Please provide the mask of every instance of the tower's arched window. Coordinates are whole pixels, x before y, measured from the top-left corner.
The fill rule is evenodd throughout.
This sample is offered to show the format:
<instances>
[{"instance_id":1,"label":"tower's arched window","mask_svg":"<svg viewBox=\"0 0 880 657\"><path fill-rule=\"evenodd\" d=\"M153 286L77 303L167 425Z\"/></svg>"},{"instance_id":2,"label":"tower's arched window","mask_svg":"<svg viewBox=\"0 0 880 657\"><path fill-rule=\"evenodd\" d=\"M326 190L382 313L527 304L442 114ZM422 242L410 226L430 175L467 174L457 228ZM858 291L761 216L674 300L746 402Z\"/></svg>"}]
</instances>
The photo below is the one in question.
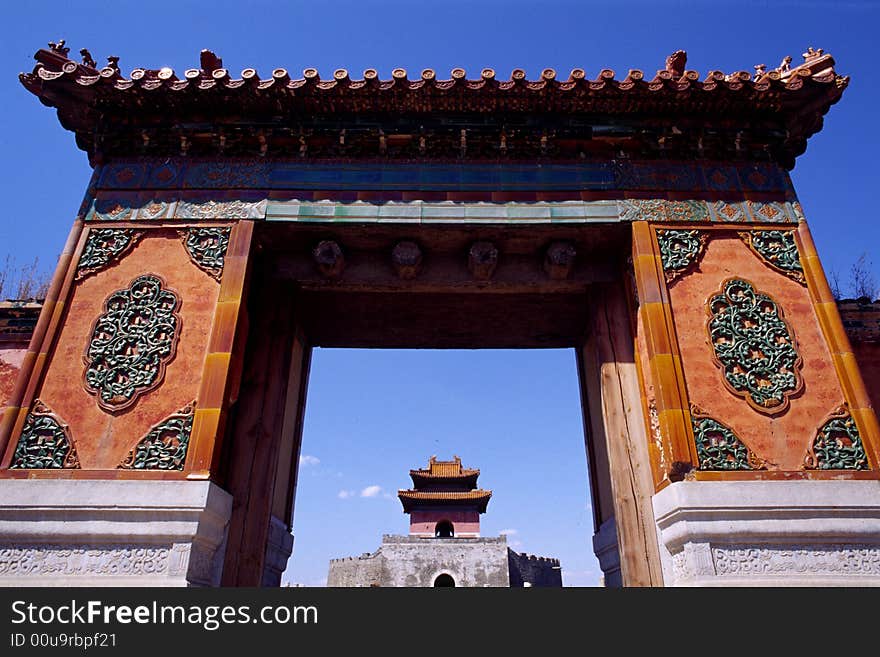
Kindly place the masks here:
<instances>
[{"instance_id":1,"label":"tower's arched window","mask_svg":"<svg viewBox=\"0 0 880 657\"><path fill-rule=\"evenodd\" d=\"M449 538L454 537L454 529L453 525L450 521L446 520L442 520L436 524L435 529L435 537L444 538Z\"/></svg>"},{"instance_id":2,"label":"tower's arched window","mask_svg":"<svg viewBox=\"0 0 880 657\"><path fill-rule=\"evenodd\" d=\"M455 587L456 585L455 581L451 575L445 573L438 575L434 581L434 587Z\"/></svg>"}]
</instances>

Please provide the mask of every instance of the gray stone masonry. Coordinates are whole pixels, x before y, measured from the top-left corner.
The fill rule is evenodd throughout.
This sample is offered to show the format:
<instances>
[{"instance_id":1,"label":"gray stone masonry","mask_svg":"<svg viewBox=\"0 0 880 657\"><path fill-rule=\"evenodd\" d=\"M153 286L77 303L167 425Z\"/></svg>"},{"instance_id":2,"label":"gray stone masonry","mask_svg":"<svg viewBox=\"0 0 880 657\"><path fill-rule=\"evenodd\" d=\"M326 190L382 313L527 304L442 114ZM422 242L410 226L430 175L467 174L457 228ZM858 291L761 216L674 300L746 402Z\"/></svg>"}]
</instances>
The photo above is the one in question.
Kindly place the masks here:
<instances>
[{"instance_id":1,"label":"gray stone masonry","mask_svg":"<svg viewBox=\"0 0 880 657\"><path fill-rule=\"evenodd\" d=\"M508 549L505 537L481 538L444 538L385 535L382 540L382 545L376 552L358 557L331 560L327 586L334 587L358 587L371 586L394 587L432 587L438 575L447 574L453 578L457 587L508 587L510 583L508 571Z\"/></svg>"},{"instance_id":2,"label":"gray stone masonry","mask_svg":"<svg viewBox=\"0 0 880 657\"><path fill-rule=\"evenodd\" d=\"M531 555L508 550L509 578L511 587L533 586L538 587L562 587L561 565L558 559Z\"/></svg>"}]
</instances>

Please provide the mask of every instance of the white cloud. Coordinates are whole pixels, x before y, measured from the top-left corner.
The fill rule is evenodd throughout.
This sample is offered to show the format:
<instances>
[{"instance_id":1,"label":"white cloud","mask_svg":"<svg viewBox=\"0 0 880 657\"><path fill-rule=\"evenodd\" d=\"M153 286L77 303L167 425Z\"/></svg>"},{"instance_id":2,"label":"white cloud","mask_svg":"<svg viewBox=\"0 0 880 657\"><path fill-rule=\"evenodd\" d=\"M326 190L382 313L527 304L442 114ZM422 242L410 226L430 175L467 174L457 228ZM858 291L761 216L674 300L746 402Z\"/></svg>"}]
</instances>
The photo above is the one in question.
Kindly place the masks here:
<instances>
[{"instance_id":1,"label":"white cloud","mask_svg":"<svg viewBox=\"0 0 880 657\"><path fill-rule=\"evenodd\" d=\"M347 499L353 497L355 494L355 492L350 490L340 490L336 496L340 499Z\"/></svg>"},{"instance_id":2,"label":"white cloud","mask_svg":"<svg viewBox=\"0 0 880 657\"><path fill-rule=\"evenodd\" d=\"M518 530L516 529L503 529L498 533L501 535L510 536L518 534Z\"/></svg>"},{"instance_id":3,"label":"white cloud","mask_svg":"<svg viewBox=\"0 0 880 657\"><path fill-rule=\"evenodd\" d=\"M510 548L518 548L523 546L522 542L518 540L514 540L509 543Z\"/></svg>"},{"instance_id":4,"label":"white cloud","mask_svg":"<svg viewBox=\"0 0 880 657\"><path fill-rule=\"evenodd\" d=\"M378 496L382 490L380 486L376 485L371 485L364 488L360 493L361 497L369 498Z\"/></svg>"},{"instance_id":5,"label":"white cloud","mask_svg":"<svg viewBox=\"0 0 880 657\"><path fill-rule=\"evenodd\" d=\"M316 465L320 464L320 459L314 456L308 455L301 455L300 460L300 464L306 466L312 465Z\"/></svg>"}]
</instances>

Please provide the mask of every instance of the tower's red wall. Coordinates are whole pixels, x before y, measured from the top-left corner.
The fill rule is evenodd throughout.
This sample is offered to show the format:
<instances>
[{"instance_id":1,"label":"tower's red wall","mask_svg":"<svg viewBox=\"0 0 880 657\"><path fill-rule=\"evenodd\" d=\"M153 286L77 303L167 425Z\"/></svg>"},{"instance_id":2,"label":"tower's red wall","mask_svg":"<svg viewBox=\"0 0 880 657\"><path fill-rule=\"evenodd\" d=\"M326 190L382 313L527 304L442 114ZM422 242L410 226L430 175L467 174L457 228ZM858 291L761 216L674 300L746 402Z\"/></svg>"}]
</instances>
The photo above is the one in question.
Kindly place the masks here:
<instances>
[{"instance_id":1,"label":"tower's red wall","mask_svg":"<svg viewBox=\"0 0 880 657\"><path fill-rule=\"evenodd\" d=\"M448 520L453 524L455 536L479 535L480 529L480 513L474 510L446 510L430 510L426 511L413 511L410 515L410 535L423 535L434 536L437 523L443 520Z\"/></svg>"}]
</instances>

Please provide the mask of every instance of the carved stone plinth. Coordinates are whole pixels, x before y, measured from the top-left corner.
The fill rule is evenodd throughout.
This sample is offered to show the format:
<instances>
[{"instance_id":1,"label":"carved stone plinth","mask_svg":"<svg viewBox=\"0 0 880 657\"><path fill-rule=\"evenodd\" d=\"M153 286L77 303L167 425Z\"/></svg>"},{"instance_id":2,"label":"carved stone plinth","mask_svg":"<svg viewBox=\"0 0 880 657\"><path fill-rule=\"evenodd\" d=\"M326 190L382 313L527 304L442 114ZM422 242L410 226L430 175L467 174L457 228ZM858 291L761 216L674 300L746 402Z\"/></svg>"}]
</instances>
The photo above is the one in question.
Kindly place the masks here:
<instances>
[{"instance_id":1,"label":"carved stone plinth","mask_svg":"<svg viewBox=\"0 0 880 657\"><path fill-rule=\"evenodd\" d=\"M202 481L61 480L0 480L0 586L219 586L232 499L230 495L211 482Z\"/></svg>"},{"instance_id":2,"label":"carved stone plinth","mask_svg":"<svg viewBox=\"0 0 880 657\"><path fill-rule=\"evenodd\" d=\"M658 532L665 585L675 586L880 586L880 481L793 481L683 482L673 483L654 496L653 503Z\"/></svg>"},{"instance_id":3,"label":"carved stone plinth","mask_svg":"<svg viewBox=\"0 0 880 657\"><path fill-rule=\"evenodd\" d=\"M280 585L281 579L293 550L294 538L288 529L287 525L273 515L270 519L269 531L267 540L266 553L262 582L262 587L276 587Z\"/></svg>"},{"instance_id":4,"label":"carved stone plinth","mask_svg":"<svg viewBox=\"0 0 880 657\"><path fill-rule=\"evenodd\" d=\"M612 588L622 588L622 579L620 558L618 540L615 519L612 517L603 522L593 537L593 549L603 573L605 587Z\"/></svg>"}]
</instances>

